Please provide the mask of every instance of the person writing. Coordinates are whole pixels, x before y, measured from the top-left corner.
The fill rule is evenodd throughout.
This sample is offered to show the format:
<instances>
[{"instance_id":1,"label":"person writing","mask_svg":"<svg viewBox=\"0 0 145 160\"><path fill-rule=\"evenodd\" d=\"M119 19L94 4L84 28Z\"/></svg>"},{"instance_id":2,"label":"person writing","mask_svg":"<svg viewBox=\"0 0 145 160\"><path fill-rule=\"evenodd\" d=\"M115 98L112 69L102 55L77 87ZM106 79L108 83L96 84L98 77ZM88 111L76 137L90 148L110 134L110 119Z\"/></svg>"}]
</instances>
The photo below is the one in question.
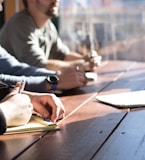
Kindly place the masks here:
<instances>
[{"instance_id":1,"label":"person writing","mask_svg":"<svg viewBox=\"0 0 145 160\"><path fill-rule=\"evenodd\" d=\"M2 98L0 102L0 134L3 134L6 130L7 127L23 125L29 122L30 119L32 115L32 113L38 114L40 116L44 118L50 119L52 122L56 122L56 121L61 119L64 118L65 114L65 110L63 105L59 98L53 94L43 93L39 93L24 91L19 92L19 90L21 83L17 83L15 88L14 86L13 90L12 88L9 94L5 95L6 96ZM7 84L0 82L0 92L2 88L9 89ZM20 100L21 98L21 102Z\"/></svg>"},{"instance_id":2,"label":"person writing","mask_svg":"<svg viewBox=\"0 0 145 160\"><path fill-rule=\"evenodd\" d=\"M62 70L69 67L74 66L80 66L86 71L94 71L95 67L99 65L101 61L101 57L97 53L93 51L93 57L91 52L84 56L80 54L74 52L69 49L62 41L58 34L55 26L50 20L58 15L59 5L59 0L23 0L23 2L25 9L17 13L6 23L5 23L0 32L0 42L3 47L20 61L34 66L39 67L55 70Z\"/></svg>"}]
</instances>

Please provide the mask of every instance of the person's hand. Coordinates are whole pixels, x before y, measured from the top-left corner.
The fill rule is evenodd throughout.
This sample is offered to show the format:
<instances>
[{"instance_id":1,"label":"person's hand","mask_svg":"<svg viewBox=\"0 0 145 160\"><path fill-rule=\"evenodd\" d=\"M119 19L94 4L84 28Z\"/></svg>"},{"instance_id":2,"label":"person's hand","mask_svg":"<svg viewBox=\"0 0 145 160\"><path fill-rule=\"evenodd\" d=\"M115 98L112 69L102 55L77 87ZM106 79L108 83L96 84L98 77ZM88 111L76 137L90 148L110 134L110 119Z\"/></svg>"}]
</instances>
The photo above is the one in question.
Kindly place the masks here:
<instances>
[{"instance_id":1,"label":"person's hand","mask_svg":"<svg viewBox=\"0 0 145 160\"><path fill-rule=\"evenodd\" d=\"M65 90L69 89L78 88L85 86L87 82L87 80L85 76L85 72L84 71L73 66L68 68L64 70L63 70L59 76L59 80L60 79L58 84L57 89L61 89L60 90L62 89Z\"/></svg>"},{"instance_id":2,"label":"person's hand","mask_svg":"<svg viewBox=\"0 0 145 160\"><path fill-rule=\"evenodd\" d=\"M96 51L92 50L91 53L88 54L84 57L85 61L84 65L85 69L85 71L94 71L96 67L100 66L101 64L102 57L98 55Z\"/></svg>"},{"instance_id":3,"label":"person's hand","mask_svg":"<svg viewBox=\"0 0 145 160\"><path fill-rule=\"evenodd\" d=\"M63 105L59 98L56 95L47 93L42 93L28 92L29 97L30 96L32 104L33 104L34 108L34 112L40 116L44 118L49 119L54 122L56 122L56 121L61 119L64 118L65 114L65 110Z\"/></svg>"},{"instance_id":4,"label":"person's hand","mask_svg":"<svg viewBox=\"0 0 145 160\"><path fill-rule=\"evenodd\" d=\"M26 124L30 120L32 113L33 110L33 106L29 97L30 96L28 96L24 94L19 94L18 91L19 90L19 86L15 88L14 88L10 94L9 94L1 101L0 106L0 107L2 110L6 119L7 127L13 126L17 126Z\"/></svg>"}]
</instances>

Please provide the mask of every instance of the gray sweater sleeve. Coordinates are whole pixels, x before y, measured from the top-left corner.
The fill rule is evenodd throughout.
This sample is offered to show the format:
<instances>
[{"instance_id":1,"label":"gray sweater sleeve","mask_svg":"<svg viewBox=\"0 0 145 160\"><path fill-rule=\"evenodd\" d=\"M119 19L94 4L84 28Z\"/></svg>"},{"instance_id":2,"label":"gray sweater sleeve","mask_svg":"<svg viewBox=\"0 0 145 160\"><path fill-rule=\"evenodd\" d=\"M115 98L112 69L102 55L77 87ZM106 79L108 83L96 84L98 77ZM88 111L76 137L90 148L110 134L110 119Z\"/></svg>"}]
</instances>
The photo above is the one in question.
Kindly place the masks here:
<instances>
[{"instance_id":1,"label":"gray sweater sleeve","mask_svg":"<svg viewBox=\"0 0 145 160\"><path fill-rule=\"evenodd\" d=\"M0 110L0 134L3 134L6 130L7 126L6 128L6 121L3 113L1 109Z\"/></svg>"}]
</instances>

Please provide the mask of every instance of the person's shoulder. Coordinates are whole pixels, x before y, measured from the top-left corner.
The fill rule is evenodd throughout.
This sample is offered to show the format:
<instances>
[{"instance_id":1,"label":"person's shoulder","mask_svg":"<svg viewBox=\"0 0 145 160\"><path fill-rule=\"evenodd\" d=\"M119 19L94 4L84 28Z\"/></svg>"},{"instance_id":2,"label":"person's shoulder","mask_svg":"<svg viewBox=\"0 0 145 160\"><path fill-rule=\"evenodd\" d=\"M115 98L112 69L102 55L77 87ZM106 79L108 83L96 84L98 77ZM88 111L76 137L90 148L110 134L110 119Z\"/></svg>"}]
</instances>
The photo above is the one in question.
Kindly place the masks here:
<instances>
[{"instance_id":1,"label":"person's shoulder","mask_svg":"<svg viewBox=\"0 0 145 160\"><path fill-rule=\"evenodd\" d=\"M35 24L32 18L27 11L28 10L22 10L18 12L13 15L3 26L0 32L2 35L2 33L4 34L8 33L12 34L20 32L20 34L22 30L30 30L30 28L35 27Z\"/></svg>"},{"instance_id":2,"label":"person's shoulder","mask_svg":"<svg viewBox=\"0 0 145 160\"><path fill-rule=\"evenodd\" d=\"M31 19L31 17L27 11L28 10L22 10L18 12L13 15L8 21L8 22L13 23L17 23L30 21Z\"/></svg>"}]
</instances>

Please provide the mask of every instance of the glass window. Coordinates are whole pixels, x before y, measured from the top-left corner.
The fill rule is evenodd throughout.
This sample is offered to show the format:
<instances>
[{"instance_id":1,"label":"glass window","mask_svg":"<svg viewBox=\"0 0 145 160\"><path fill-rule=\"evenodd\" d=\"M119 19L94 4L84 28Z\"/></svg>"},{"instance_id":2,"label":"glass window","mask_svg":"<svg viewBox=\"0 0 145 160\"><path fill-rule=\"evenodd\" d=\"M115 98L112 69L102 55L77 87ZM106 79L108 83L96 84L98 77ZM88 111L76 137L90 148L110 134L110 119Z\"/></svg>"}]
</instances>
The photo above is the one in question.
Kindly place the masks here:
<instances>
[{"instance_id":1,"label":"glass window","mask_svg":"<svg viewBox=\"0 0 145 160\"><path fill-rule=\"evenodd\" d=\"M145 40L145 0L80 0L61 0L60 7L60 13L59 28L60 34L65 43L73 50L79 51L80 47L79 46L86 43L86 47L88 43L92 44L89 47L98 51L98 53L102 55L104 60L107 59L133 60L140 61L145 61L145 44L144 46Z\"/></svg>"}]
</instances>

